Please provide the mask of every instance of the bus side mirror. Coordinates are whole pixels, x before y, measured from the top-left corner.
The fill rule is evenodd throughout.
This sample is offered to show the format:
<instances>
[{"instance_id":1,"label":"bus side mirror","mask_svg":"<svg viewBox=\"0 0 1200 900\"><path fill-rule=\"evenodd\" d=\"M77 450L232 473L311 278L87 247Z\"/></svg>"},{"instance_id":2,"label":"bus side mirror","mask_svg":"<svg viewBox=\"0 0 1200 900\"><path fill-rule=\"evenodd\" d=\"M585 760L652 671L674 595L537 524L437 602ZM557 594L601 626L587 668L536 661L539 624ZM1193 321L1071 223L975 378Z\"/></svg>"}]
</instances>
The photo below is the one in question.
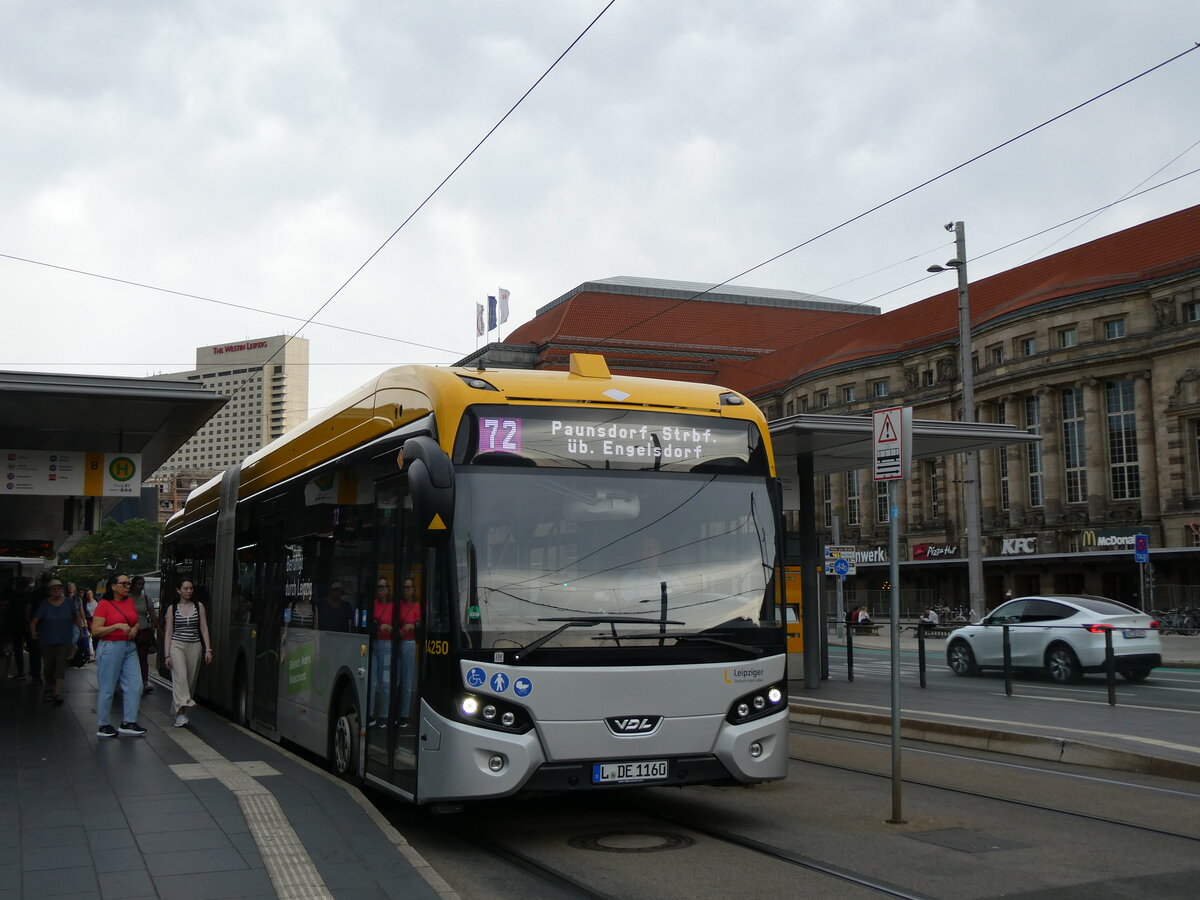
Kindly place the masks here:
<instances>
[{"instance_id":1,"label":"bus side mirror","mask_svg":"<svg viewBox=\"0 0 1200 900\"><path fill-rule=\"evenodd\" d=\"M405 441L403 448L414 512L430 546L443 544L450 536L453 520L455 493L453 465L449 457L431 436L418 436Z\"/></svg>"}]
</instances>

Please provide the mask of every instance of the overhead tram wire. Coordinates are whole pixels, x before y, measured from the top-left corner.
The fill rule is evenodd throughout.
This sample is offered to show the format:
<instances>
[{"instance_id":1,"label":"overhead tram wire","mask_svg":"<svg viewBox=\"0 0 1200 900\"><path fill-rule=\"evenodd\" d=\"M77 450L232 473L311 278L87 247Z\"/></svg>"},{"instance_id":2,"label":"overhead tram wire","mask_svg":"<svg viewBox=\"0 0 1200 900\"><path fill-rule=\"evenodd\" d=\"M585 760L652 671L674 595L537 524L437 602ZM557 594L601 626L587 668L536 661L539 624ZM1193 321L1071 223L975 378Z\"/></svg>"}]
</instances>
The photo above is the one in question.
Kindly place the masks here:
<instances>
[{"instance_id":1,"label":"overhead tram wire","mask_svg":"<svg viewBox=\"0 0 1200 900\"><path fill-rule=\"evenodd\" d=\"M1200 44L1196 42L1193 46L1028 129L944 171L777 254L726 279L698 292L607 336L604 340L610 340L732 282L769 265L884 208L1066 117L1199 49Z\"/></svg>"},{"instance_id":2,"label":"overhead tram wire","mask_svg":"<svg viewBox=\"0 0 1200 900\"><path fill-rule=\"evenodd\" d=\"M396 228L304 322L296 331L296 336L331 304L342 292L420 212L476 153L584 37L617 0L610 0L603 8L508 110L438 184L407 216ZM283 343L263 364L264 369L280 353L285 349L294 335L290 335ZM254 376L250 376L238 385L230 395L231 398L237 395L246 384L253 380Z\"/></svg>"},{"instance_id":3,"label":"overhead tram wire","mask_svg":"<svg viewBox=\"0 0 1200 900\"><path fill-rule=\"evenodd\" d=\"M306 322L305 318L285 313L217 299L205 296L66 266L0 252L0 258L11 260L143 289L241 310L302 322ZM316 326L393 342L424 349L456 355L458 351L334 324L319 322L311 322Z\"/></svg>"},{"instance_id":4,"label":"overhead tram wire","mask_svg":"<svg viewBox=\"0 0 1200 900\"><path fill-rule=\"evenodd\" d=\"M1098 214L1104 211L1196 174L1200 172L1200 168L1196 168L1138 192L1130 194L1096 208L974 256L972 260L980 260L1051 232L1062 227ZM845 304L847 310L873 303L885 297L937 277L939 273L925 275L857 302ZM722 364L750 374L775 380L775 375L761 371L753 366L731 359L725 359ZM809 328L836 314L832 312L807 322L805 327ZM822 334L822 338L835 334L847 328L858 327L855 322ZM805 342L806 337L777 350L782 350ZM857 276L853 281L866 276ZM886 266L879 271L892 267Z\"/></svg>"},{"instance_id":5,"label":"overhead tram wire","mask_svg":"<svg viewBox=\"0 0 1200 900\"><path fill-rule=\"evenodd\" d=\"M1198 146L1200 146L1200 140L1197 140L1130 189L1117 200L1124 199L1169 167ZM1082 222L1075 228L1065 234L1060 236L1049 244L1033 254L1024 261L1027 262L1040 256L1056 244L1065 240L1081 228L1090 223L1090 219L1086 222ZM1107 207L1103 207L1091 217L1096 218Z\"/></svg>"}]
</instances>

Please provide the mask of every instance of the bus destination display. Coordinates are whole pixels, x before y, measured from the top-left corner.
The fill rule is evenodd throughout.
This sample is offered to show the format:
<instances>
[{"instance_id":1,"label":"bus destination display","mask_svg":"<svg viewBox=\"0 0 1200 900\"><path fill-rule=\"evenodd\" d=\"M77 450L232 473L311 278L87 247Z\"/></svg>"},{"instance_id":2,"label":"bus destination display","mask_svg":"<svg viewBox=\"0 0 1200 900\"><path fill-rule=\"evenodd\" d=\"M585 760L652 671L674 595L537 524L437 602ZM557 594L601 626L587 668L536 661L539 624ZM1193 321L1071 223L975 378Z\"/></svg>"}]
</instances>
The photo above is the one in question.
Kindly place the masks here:
<instances>
[{"instance_id":1,"label":"bus destination display","mask_svg":"<svg viewBox=\"0 0 1200 900\"><path fill-rule=\"evenodd\" d=\"M563 417L542 417L480 414L478 421L476 454L513 454L533 460L540 465L573 465L628 468L665 467L680 463L685 468L720 458L747 461L751 454L747 424L724 422L707 417L623 415L616 421L587 422Z\"/></svg>"}]
</instances>

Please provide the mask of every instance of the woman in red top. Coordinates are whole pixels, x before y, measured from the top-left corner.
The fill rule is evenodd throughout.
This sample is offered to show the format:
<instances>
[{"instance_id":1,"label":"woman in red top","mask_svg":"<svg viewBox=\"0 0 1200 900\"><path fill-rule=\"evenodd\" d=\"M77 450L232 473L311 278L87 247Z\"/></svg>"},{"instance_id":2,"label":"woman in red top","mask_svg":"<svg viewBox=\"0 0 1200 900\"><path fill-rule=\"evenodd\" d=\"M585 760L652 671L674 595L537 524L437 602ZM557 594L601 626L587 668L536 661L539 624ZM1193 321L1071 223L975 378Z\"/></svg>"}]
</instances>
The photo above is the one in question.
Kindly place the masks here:
<instances>
[{"instance_id":1,"label":"woman in red top","mask_svg":"<svg viewBox=\"0 0 1200 900\"><path fill-rule=\"evenodd\" d=\"M103 598L98 604L93 615L91 633L96 644L98 692L96 708L98 725L97 736L104 738L123 734L139 736L147 732L136 722L143 688L136 646L138 627L138 612L130 597L130 576L124 572L109 577ZM118 681L121 685L124 716L118 730L111 725L110 716L113 697Z\"/></svg>"},{"instance_id":2,"label":"woman in red top","mask_svg":"<svg viewBox=\"0 0 1200 900\"><path fill-rule=\"evenodd\" d=\"M395 605L390 596L389 583L382 577L377 580L377 587L372 610L374 633L371 643L371 697L368 727L383 726L389 713L390 694L392 638L395 625Z\"/></svg>"},{"instance_id":3,"label":"woman in red top","mask_svg":"<svg viewBox=\"0 0 1200 900\"><path fill-rule=\"evenodd\" d=\"M398 713L400 727L406 727L409 719L413 714L413 703L416 685L415 680L417 640L417 631L421 617L421 607L415 591L415 584L412 578L405 578L402 587L402 593L399 606L400 636L400 674L401 704Z\"/></svg>"}]
</instances>

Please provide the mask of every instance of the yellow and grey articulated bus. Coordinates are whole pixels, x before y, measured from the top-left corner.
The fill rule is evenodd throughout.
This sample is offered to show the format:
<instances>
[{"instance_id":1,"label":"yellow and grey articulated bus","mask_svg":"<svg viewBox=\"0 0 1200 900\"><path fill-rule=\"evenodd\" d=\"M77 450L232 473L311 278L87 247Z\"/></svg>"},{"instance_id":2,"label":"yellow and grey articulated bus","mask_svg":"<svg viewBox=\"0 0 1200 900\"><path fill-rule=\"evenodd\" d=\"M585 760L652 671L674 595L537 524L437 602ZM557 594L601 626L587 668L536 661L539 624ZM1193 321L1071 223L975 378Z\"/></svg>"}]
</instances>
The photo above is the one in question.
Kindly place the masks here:
<instances>
[{"instance_id":1,"label":"yellow and grey articulated bus","mask_svg":"<svg viewBox=\"0 0 1200 900\"><path fill-rule=\"evenodd\" d=\"M568 372L410 366L395 368L193 492L167 528L163 546L164 603L188 579L209 611L215 660L201 675L200 696L265 736L291 741L326 757L336 773L421 803L444 804L527 792L598 791L622 786L751 783L784 778L787 761L786 651L781 572L780 499L765 419L743 395L709 385L611 376L602 356L577 354Z\"/></svg>"}]
</instances>

